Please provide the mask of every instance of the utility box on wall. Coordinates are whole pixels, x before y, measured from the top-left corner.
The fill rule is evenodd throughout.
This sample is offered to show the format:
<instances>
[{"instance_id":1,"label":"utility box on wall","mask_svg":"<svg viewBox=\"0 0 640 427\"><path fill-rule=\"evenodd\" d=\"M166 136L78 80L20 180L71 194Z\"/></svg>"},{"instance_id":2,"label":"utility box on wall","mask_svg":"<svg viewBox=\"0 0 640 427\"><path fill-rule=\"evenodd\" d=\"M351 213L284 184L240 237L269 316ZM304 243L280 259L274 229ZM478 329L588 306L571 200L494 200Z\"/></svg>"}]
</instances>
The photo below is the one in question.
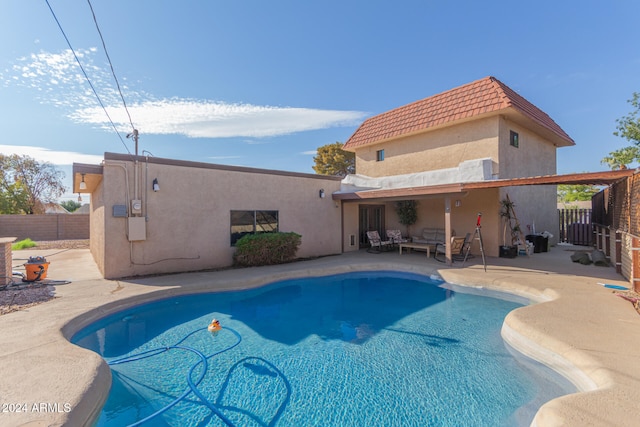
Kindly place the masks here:
<instances>
[{"instance_id":1,"label":"utility box on wall","mask_svg":"<svg viewBox=\"0 0 640 427\"><path fill-rule=\"evenodd\" d=\"M128 241L139 241L146 240L146 221L145 217L128 217Z\"/></svg>"}]
</instances>

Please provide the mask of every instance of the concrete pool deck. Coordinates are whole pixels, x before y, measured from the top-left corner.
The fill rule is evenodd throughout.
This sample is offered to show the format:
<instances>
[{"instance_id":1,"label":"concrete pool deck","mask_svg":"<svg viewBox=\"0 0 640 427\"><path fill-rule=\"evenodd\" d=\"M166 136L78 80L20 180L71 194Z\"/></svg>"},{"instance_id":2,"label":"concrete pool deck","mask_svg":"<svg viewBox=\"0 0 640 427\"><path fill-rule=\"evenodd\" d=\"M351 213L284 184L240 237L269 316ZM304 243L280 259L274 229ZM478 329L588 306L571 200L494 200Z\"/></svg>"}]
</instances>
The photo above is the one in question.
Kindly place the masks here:
<instances>
[{"instance_id":1,"label":"concrete pool deck","mask_svg":"<svg viewBox=\"0 0 640 427\"><path fill-rule=\"evenodd\" d=\"M369 270L397 270L427 275L438 274L451 283L505 291L526 297L536 303L513 311L505 319L502 335L513 347L560 371L577 385L582 392L560 397L545 404L536 415L533 426L634 426L640 424L640 326L640 317L631 304L597 283L629 286L611 267L586 266L570 261L571 249L584 250L589 248L556 246L550 252L512 259L489 258L487 272L483 271L480 258L476 257L461 268L460 262L448 267L419 253L400 255L396 252L370 254L363 251L276 266L178 274L123 280L103 280L88 250L76 249L61 251L26 250L14 252L14 267L30 256L44 255L50 263L48 279L72 282L55 286L56 299L19 311L0 316L0 426L86 426L99 411L109 391L110 371L99 355L69 343L68 338L83 327L108 314L140 303L166 296L188 293L252 288L283 279Z\"/></svg>"}]
</instances>

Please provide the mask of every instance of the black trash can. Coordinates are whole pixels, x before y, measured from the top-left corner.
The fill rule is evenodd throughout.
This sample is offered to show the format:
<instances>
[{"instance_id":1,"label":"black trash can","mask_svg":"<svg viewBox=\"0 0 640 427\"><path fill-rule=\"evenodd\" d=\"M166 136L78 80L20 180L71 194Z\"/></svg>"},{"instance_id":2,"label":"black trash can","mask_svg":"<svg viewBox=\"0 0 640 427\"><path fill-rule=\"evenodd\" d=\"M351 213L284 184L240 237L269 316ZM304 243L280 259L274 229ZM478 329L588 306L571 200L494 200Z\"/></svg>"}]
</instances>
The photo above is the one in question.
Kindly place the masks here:
<instances>
[{"instance_id":1,"label":"black trash can","mask_svg":"<svg viewBox=\"0 0 640 427\"><path fill-rule=\"evenodd\" d=\"M526 235L526 239L534 244L534 253L547 252L548 250L548 238L542 235L538 234L532 235Z\"/></svg>"}]
</instances>

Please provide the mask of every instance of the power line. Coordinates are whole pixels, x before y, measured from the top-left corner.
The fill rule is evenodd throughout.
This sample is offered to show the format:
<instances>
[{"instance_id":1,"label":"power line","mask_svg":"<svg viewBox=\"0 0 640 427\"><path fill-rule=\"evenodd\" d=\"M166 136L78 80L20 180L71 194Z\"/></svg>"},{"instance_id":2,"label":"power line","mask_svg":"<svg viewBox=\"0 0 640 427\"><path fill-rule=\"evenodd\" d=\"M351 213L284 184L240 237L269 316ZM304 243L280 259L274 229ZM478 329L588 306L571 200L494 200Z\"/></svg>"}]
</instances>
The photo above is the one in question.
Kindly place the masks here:
<instances>
[{"instance_id":1,"label":"power line","mask_svg":"<svg viewBox=\"0 0 640 427\"><path fill-rule=\"evenodd\" d=\"M105 106L88 76L77 55L69 40L60 23L48 0L45 0L46 3L53 16L53 17L57 24L70 49L74 56L81 70L92 90L98 101L105 113L111 125L121 141L129 155L131 155L131 153L122 137L118 131L116 126L110 116Z\"/></svg>"},{"instance_id":2,"label":"power line","mask_svg":"<svg viewBox=\"0 0 640 427\"><path fill-rule=\"evenodd\" d=\"M129 123L131 124L132 130L135 130L135 126L133 124L132 119L130 114L120 86L114 70L114 68L106 47L106 45L97 21L95 13L90 0L87 1L91 10L94 22L102 43L112 74L114 78L115 82L126 112L129 119Z\"/></svg>"}]
</instances>

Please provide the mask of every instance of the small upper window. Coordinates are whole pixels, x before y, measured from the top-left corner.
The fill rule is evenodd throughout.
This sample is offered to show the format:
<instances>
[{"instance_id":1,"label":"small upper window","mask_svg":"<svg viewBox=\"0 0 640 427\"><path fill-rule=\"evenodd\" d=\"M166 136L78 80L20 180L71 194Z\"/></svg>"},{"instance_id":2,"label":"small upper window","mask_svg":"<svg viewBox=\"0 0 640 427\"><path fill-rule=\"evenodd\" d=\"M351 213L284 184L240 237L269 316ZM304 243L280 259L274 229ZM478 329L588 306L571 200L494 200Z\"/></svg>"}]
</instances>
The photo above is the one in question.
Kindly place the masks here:
<instances>
[{"instance_id":1,"label":"small upper window","mask_svg":"<svg viewBox=\"0 0 640 427\"><path fill-rule=\"evenodd\" d=\"M514 132L515 131L510 131L510 145L515 147L518 148L519 146L519 137L518 133Z\"/></svg>"},{"instance_id":2,"label":"small upper window","mask_svg":"<svg viewBox=\"0 0 640 427\"><path fill-rule=\"evenodd\" d=\"M384 159L384 149L380 150L379 149L376 153L376 160L379 161L383 161Z\"/></svg>"}]
</instances>

